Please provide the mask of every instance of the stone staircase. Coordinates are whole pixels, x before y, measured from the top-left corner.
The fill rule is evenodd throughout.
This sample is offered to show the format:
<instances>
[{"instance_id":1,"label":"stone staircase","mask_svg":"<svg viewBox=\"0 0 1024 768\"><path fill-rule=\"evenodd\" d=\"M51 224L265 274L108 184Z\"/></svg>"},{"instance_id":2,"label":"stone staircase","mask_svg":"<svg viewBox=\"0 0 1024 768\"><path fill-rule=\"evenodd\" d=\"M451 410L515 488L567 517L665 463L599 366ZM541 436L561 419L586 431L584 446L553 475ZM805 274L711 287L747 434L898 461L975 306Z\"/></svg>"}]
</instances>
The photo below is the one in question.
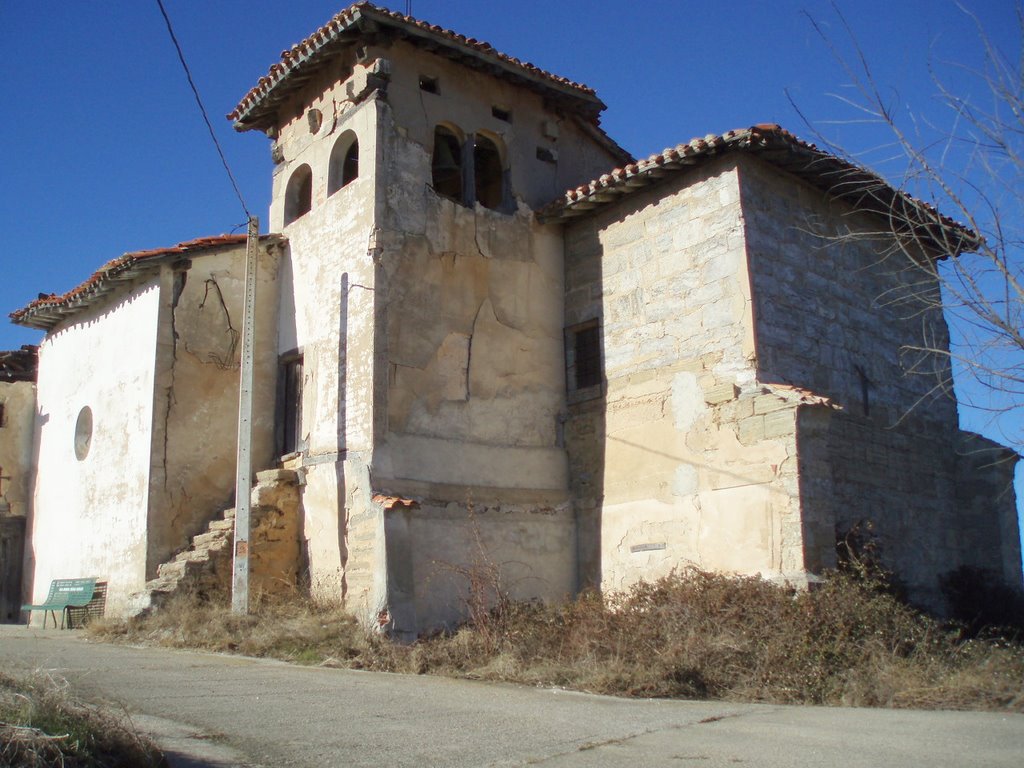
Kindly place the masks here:
<instances>
[{"instance_id":1,"label":"stone staircase","mask_svg":"<svg viewBox=\"0 0 1024 768\"><path fill-rule=\"evenodd\" d=\"M277 469L257 473L257 482L252 492L250 550L250 588L256 592L277 592L296 589L300 569L299 524L299 479L296 471ZM130 615L137 616L159 608L174 596L189 594L205 598L230 595L232 581L235 508L224 510L223 516L209 522L206 530L192 537L189 546L158 567L156 577L147 582L143 590L131 597Z\"/></svg>"}]
</instances>

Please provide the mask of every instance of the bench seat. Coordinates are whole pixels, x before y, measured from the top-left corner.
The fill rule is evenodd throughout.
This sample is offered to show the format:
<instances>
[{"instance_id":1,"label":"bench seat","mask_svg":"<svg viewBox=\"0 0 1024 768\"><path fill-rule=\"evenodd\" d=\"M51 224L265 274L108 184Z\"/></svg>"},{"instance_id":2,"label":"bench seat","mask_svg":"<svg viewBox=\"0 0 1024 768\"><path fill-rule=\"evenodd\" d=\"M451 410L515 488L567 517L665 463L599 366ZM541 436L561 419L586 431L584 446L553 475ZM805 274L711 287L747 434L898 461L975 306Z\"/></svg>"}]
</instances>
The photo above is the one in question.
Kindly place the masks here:
<instances>
[{"instance_id":1,"label":"bench seat","mask_svg":"<svg viewBox=\"0 0 1024 768\"><path fill-rule=\"evenodd\" d=\"M61 610L61 628L64 628L66 617L70 608L85 608L94 597L98 578L78 578L76 579L56 579L51 582L48 594L43 603L22 605L21 610L30 612L40 610L44 611L44 629L46 625L46 612L53 616L54 627L57 627L56 611Z\"/></svg>"}]
</instances>

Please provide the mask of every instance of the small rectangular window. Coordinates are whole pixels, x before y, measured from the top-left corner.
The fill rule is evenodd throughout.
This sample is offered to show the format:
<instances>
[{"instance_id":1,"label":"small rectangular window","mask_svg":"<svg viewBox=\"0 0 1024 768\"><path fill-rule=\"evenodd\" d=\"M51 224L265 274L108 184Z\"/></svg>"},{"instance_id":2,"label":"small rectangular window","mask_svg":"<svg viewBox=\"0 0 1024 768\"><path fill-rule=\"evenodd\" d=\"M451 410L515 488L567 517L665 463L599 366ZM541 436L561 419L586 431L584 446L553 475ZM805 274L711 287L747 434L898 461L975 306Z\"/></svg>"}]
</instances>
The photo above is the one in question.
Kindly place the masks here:
<instances>
[{"instance_id":1,"label":"small rectangular window","mask_svg":"<svg viewBox=\"0 0 1024 768\"><path fill-rule=\"evenodd\" d=\"M302 407L303 385L303 357L301 352L295 351L281 357L279 365L278 398L277 430L278 448L280 455L286 455L303 449Z\"/></svg>"},{"instance_id":2,"label":"small rectangular window","mask_svg":"<svg viewBox=\"0 0 1024 768\"><path fill-rule=\"evenodd\" d=\"M598 386L603 382L600 327L597 320L593 320L566 330L567 382L570 392Z\"/></svg>"},{"instance_id":3,"label":"small rectangular window","mask_svg":"<svg viewBox=\"0 0 1024 768\"><path fill-rule=\"evenodd\" d=\"M492 116L505 122L511 123L512 119L511 111L497 106L492 106Z\"/></svg>"},{"instance_id":4,"label":"small rectangular window","mask_svg":"<svg viewBox=\"0 0 1024 768\"><path fill-rule=\"evenodd\" d=\"M439 84L437 78L423 75L420 75L419 80L419 86L422 91L434 94L439 94Z\"/></svg>"}]
</instances>

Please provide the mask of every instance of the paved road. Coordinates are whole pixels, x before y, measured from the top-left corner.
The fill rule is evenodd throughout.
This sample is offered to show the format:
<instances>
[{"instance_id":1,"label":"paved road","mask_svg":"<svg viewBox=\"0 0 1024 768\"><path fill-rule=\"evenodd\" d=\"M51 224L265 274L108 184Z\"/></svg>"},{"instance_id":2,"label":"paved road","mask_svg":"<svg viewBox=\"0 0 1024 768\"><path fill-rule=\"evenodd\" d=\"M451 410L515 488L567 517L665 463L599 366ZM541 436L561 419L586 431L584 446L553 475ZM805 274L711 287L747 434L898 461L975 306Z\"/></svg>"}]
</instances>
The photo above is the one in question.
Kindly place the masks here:
<instances>
[{"instance_id":1,"label":"paved road","mask_svg":"<svg viewBox=\"0 0 1024 768\"><path fill-rule=\"evenodd\" d=\"M76 633L0 625L0 663L5 670L39 669L68 678L80 693L117 702L174 753L174 766L316 767L333 766L558 766L756 766L763 768L950 766L954 768L1024 766L1024 715L848 709L651 700L626 700L561 691L425 677L299 667L278 662L210 654L87 643Z\"/></svg>"}]
</instances>

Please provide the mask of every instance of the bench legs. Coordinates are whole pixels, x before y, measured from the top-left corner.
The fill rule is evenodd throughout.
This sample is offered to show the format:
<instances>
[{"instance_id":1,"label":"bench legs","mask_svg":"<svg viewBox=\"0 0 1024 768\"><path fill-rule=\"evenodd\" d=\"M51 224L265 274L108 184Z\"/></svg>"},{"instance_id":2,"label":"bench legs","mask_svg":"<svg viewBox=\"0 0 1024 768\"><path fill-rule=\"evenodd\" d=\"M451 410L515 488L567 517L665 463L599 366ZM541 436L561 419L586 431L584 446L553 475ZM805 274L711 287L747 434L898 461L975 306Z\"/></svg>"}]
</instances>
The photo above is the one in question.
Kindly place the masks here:
<instances>
[{"instance_id":1,"label":"bench legs","mask_svg":"<svg viewBox=\"0 0 1024 768\"><path fill-rule=\"evenodd\" d=\"M53 617L54 627L56 630L57 626L57 620L55 610L43 610L44 616L44 620L43 629L45 629L48 615ZM67 606L62 610L62 614L60 628L63 629L65 621L65 614L67 610ZM31 615L32 611L28 611L29 618L26 624L26 628L31 628Z\"/></svg>"}]
</instances>

